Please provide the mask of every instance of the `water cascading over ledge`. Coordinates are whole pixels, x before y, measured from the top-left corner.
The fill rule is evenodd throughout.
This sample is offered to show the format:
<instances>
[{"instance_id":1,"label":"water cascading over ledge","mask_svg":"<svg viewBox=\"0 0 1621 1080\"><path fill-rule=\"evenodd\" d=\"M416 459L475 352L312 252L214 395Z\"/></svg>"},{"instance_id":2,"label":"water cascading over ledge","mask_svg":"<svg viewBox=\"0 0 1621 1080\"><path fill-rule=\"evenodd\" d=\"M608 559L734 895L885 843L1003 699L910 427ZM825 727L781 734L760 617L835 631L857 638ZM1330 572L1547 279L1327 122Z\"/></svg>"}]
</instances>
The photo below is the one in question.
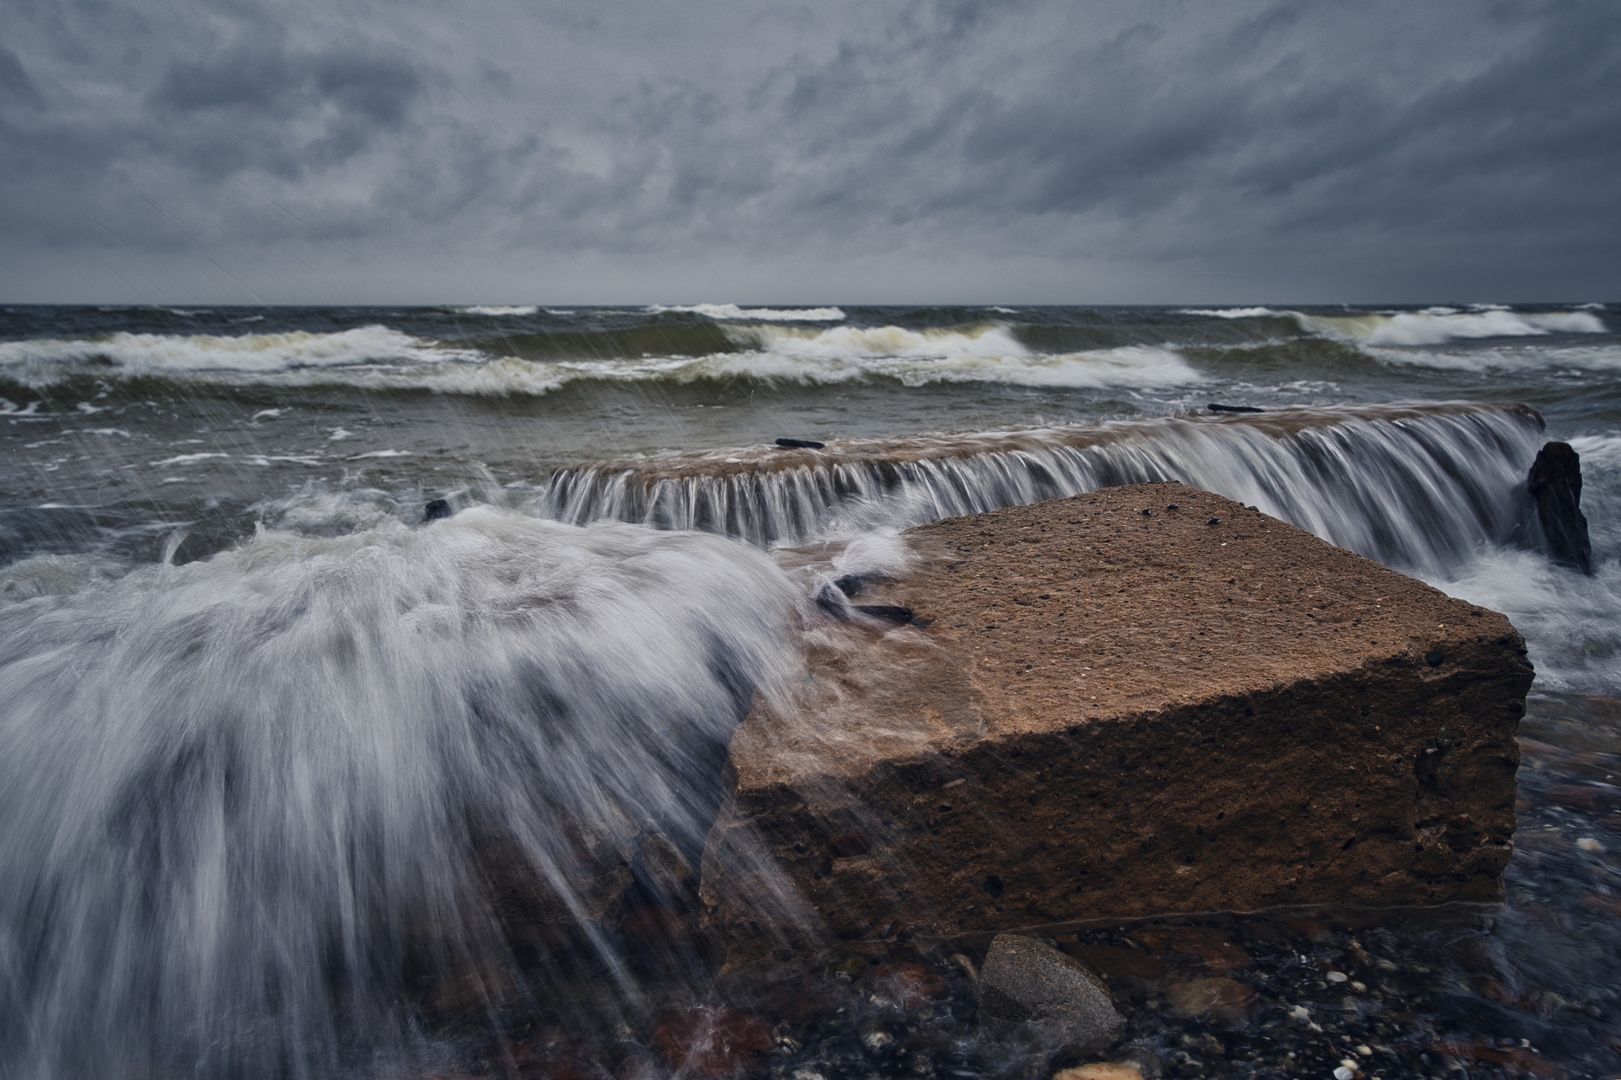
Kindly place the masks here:
<instances>
[{"instance_id":1,"label":"water cascading over ledge","mask_svg":"<svg viewBox=\"0 0 1621 1080\"><path fill-rule=\"evenodd\" d=\"M791 671L785 624L801 599L792 581L763 555L720 538L612 525L587 531L484 506L420 529L394 523L330 540L272 532L206 561L142 569L107 587L11 606L0 631L0 1076L411 1077L435 1057L442 1028L476 1018L499 1031L501 1008L552 1018L634 1005L641 994L634 960L615 928L638 905L678 906L719 801L720 758L753 690Z\"/></svg>"},{"instance_id":2,"label":"water cascading over ledge","mask_svg":"<svg viewBox=\"0 0 1621 1080\"><path fill-rule=\"evenodd\" d=\"M516 1014L566 1028L587 1014L646 1014L656 993L635 952L683 910L718 801L717 764L752 688L793 670L791 631L809 596L763 554L714 537L614 525L615 518L708 528L766 542L846 535L1157 474L1221 489L1373 556L1424 564L1511 535L1539 424L1527 409L1442 406L1275 414L1229 421L1179 418L1071 430L835 445L831 454L747 452L558 474L545 509L588 530L484 506L416 529L396 522L329 540L272 532L205 561L144 569L91 592L14 607L0 635L0 950L0 1071L15 1076L113 1075L116 1067L224 1077L422 1074L447 1023L475 1016L506 1037ZM798 921L805 903L765 857L732 851L728 867L751 891L730 897Z\"/></svg>"},{"instance_id":3,"label":"water cascading over ledge","mask_svg":"<svg viewBox=\"0 0 1621 1080\"><path fill-rule=\"evenodd\" d=\"M833 442L823 450L763 447L580 465L555 471L540 504L541 514L572 523L613 520L722 533L760 545L793 544L857 534L875 527L903 527L1130 483L1175 480L1241 501L1378 561L1423 573L1442 570L1484 542L1507 543L1522 526L1527 507L1520 493L1544 424L1534 411L1521 405L1427 404L1422 405L1287 409L1258 415L1188 416L1020 431Z\"/></svg>"}]
</instances>

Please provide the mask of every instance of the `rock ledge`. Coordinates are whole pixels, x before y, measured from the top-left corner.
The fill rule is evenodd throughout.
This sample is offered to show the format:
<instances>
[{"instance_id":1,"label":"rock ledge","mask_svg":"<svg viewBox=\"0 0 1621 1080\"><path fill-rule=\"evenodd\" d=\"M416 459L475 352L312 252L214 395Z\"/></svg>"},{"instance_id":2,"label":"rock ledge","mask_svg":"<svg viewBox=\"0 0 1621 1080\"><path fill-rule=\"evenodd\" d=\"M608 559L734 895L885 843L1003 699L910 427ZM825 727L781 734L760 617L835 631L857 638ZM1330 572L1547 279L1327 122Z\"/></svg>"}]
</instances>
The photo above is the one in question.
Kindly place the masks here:
<instances>
[{"instance_id":1,"label":"rock ledge","mask_svg":"<svg viewBox=\"0 0 1621 1080\"><path fill-rule=\"evenodd\" d=\"M756 708L731 741L732 793L708 839L701 886L709 918L739 956L896 933L946 937L1084 920L1319 903L1406 905L1499 900L1513 833L1518 721L1532 677L1521 637L1505 619L1213 494L1169 483L1130 486L927 525L906 534L924 561L909 579L869 588L860 601L909 607L923 624L806 631L812 680L791 706Z\"/></svg>"}]
</instances>

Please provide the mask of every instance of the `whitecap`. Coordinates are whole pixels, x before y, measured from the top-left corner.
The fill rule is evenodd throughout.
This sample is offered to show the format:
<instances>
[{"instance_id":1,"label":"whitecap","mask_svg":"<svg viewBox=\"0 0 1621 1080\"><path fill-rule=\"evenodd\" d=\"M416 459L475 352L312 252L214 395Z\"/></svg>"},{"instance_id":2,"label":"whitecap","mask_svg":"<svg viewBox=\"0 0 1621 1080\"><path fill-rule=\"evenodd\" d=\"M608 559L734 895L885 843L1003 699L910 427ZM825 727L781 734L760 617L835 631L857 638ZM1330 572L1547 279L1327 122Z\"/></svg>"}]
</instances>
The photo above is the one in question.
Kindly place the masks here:
<instances>
[{"instance_id":1,"label":"whitecap","mask_svg":"<svg viewBox=\"0 0 1621 1080\"><path fill-rule=\"evenodd\" d=\"M1272 316L1280 313L1265 307L1245 307L1241 308L1217 309L1180 309L1177 314L1204 316L1228 319L1236 319Z\"/></svg>"},{"instance_id":2,"label":"whitecap","mask_svg":"<svg viewBox=\"0 0 1621 1080\"><path fill-rule=\"evenodd\" d=\"M718 321L737 320L764 320L818 322L842 321L846 317L844 311L837 307L796 308L788 309L758 308L743 308L734 304L706 304L689 305L650 305L646 310L650 313L656 314L669 312L698 314Z\"/></svg>"},{"instance_id":3,"label":"whitecap","mask_svg":"<svg viewBox=\"0 0 1621 1080\"><path fill-rule=\"evenodd\" d=\"M825 359L885 358L945 359L962 356L976 356L984 358L1027 357L1030 352L1003 323L986 323L965 327L913 330L891 325L864 328L843 326L819 330L792 327L762 326L729 328L726 335L737 345L790 356Z\"/></svg>"},{"instance_id":4,"label":"whitecap","mask_svg":"<svg viewBox=\"0 0 1621 1080\"><path fill-rule=\"evenodd\" d=\"M535 315L539 309L537 305L495 306L475 305L453 309L458 313L491 317L512 316L526 316Z\"/></svg>"},{"instance_id":5,"label":"whitecap","mask_svg":"<svg viewBox=\"0 0 1621 1080\"><path fill-rule=\"evenodd\" d=\"M1336 316L1324 316L1290 312L1306 330L1373 345L1404 346L1440 345L1450 341L1511 337L1546 336L1552 334L1601 334L1607 332L1603 321L1592 313L1583 311L1529 313L1493 308L1466 312L1444 309L1417 312L1371 313Z\"/></svg>"},{"instance_id":6,"label":"whitecap","mask_svg":"<svg viewBox=\"0 0 1621 1080\"><path fill-rule=\"evenodd\" d=\"M1486 373L1491 372L1549 373L1554 371L1610 373L1621 369L1621 348L1613 344L1558 342L1543 341L1539 338L1537 343L1512 342L1457 348L1433 347L1422 349L1388 346L1367 346L1364 351L1378 360L1391 365Z\"/></svg>"},{"instance_id":7,"label":"whitecap","mask_svg":"<svg viewBox=\"0 0 1621 1080\"><path fill-rule=\"evenodd\" d=\"M684 381L692 378L738 376L813 384L828 384L889 377L909 387L957 383L997 383L1038 387L1073 388L1129 387L1152 388L1180 386L1203 381L1203 376L1172 350L1145 346L1129 346L1069 354L1031 354L1021 348L1002 351L961 349L942 352L937 348L881 355L834 351L816 352L765 351L716 355L691 362L677 376Z\"/></svg>"},{"instance_id":8,"label":"whitecap","mask_svg":"<svg viewBox=\"0 0 1621 1080\"><path fill-rule=\"evenodd\" d=\"M203 452L185 455L179 455L159 461L155 461L148 463L154 467L164 467L179 464L190 464L209 459L219 459L228 458L230 454L215 452Z\"/></svg>"},{"instance_id":9,"label":"whitecap","mask_svg":"<svg viewBox=\"0 0 1621 1080\"><path fill-rule=\"evenodd\" d=\"M483 358L481 353L437 348L434 343L377 324L333 333L288 332L231 336L199 335L164 335L122 332L95 339L54 339L0 343L0 367L12 368L27 381L52 382L62 366L101 360L132 373L232 373L261 374L308 368L338 367L377 362Z\"/></svg>"}]
</instances>

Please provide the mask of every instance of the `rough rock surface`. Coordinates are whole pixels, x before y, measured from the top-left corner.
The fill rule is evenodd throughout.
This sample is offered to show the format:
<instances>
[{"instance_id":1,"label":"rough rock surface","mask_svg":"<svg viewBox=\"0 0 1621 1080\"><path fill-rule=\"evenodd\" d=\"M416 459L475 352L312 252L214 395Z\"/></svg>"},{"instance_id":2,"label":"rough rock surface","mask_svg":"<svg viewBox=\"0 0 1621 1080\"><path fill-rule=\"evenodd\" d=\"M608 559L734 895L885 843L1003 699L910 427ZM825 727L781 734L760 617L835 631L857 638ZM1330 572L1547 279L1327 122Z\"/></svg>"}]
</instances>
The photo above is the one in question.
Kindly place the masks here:
<instances>
[{"instance_id":1,"label":"rough rock surface","mask_svg":"<svg viewBox=\"0 0 1621 1080\"><path fill-rule=\"evenodd\" d=\"M1569 443L1549 442L1542 447L1529 471L1527 481L1528 491L1537 506L1538 519L1550 556L1553 560L1589 576L1593 574L1591 547L1588 523L1580 508L1582 481L1579 455Z\"/></svg>"},{"instance_id":2,"label":"rough rock surface","mask_svg":"<svg viewBox=\"0 0 1621 1080\"><path fill-rule=\"evenodd\" d=\"M1126 1022L1114 1007L1104 986L1075 960L1045 943L1016 934L1000 934L993 939L980 975L978 993L981 1018L1038 1026L1057 1052L1080 1055L1100 1052L1118 1041Z\"/></svg>"},{"instance_id":3,"label":"rough rock surface","mask_svg":"<svg viewBox=\"0 0 1621 1080\"><path fill-rule=\"evenodd\" d=\"M914 574L861 595L912 609L922 626L863 621L854 630L807 629L811 679L792 704L759 705L733 736L729 760L733 791L709 837L702 872L703 903L737 957L778 955L825 940L916 934L943 937L1089 919L1314 903L1397 905L1499 900L1515 822L1516 730L1532 675L1521 638L1507 620L1215 495L1168 483L1130 486L927 525L906 535L924 560Z\"/></svg>"}]
</instances>

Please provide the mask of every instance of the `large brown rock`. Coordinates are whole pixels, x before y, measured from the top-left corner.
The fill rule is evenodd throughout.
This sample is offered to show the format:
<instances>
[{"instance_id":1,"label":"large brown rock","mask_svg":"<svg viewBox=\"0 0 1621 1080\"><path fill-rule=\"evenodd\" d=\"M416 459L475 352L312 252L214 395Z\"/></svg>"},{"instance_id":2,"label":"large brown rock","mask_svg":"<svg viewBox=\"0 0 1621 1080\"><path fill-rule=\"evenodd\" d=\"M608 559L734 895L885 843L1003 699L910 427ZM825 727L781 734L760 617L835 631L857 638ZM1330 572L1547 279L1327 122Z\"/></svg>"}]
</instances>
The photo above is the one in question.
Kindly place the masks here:
<instances>
[{"instance_id":1,"label":"large brown rock","mask_svg":"<svg viewBox=\"0 0 1621 1080\"><path fill-rule=\"evenodd\" d=\"M857 598L910 607L925 625L806 629L811 678L793 701L761 706L738 728L729 751L734 790L711 833L703 867L703 901L740 959L825 941L912 932L943 937L1069 921L1312 903L1399 905L1498 900L1513 833L1518 721L1532 676L1521 637L1506 620L1224 498L1171 483L1124 487L924 526L906 535L923 560L913 574Z\"/></svg>"}]
</instances>

